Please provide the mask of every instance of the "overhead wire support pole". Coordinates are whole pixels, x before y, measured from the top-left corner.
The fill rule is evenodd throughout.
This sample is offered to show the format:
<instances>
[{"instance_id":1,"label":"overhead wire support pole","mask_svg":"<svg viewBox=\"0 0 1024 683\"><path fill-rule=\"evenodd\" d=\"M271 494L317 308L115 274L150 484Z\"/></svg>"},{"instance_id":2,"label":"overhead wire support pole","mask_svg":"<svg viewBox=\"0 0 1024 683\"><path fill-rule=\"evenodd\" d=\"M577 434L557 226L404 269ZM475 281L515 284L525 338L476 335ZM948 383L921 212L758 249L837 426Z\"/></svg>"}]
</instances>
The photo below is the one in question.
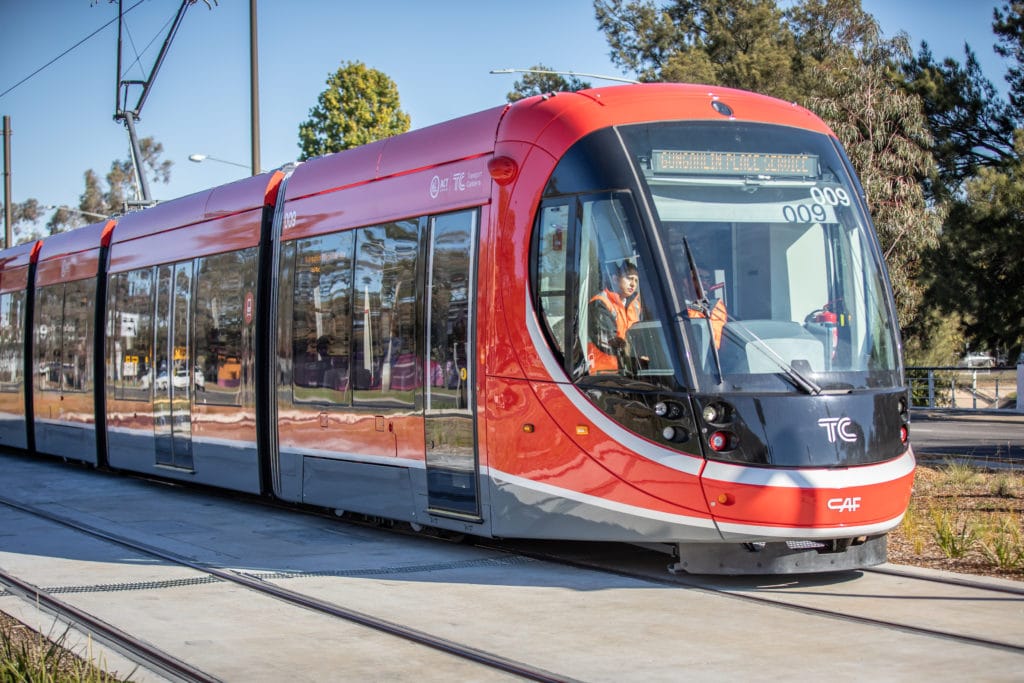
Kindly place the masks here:
<instances>
[{"instance_id":1,"label":"overhead wire support pole","mask_svg":"<svg viewBox=\"0 0 1024 683\"><path fill-rule=\"evenodd\" d=\"M260 145L259 96L258 82L257 5L257 0L250 0L250 91L251 113L251 174L255 176L261 172Z\"/></svg>"},{"instance_id":2,"label":"overhead wire support pole","mask_svg":"<svg viewBox=\"0 0 1024 683\"><path fill-rule=\"evenodd\" d=\"M13 225L13 203L11 187L11 141L12 134L10 122L10 116L4 115L3 120L4 156L3 169L4 183L4 201L5 235L4 248L12 247Z\"/></svg>"},{"instance_id":3,"label":"overhead wire support pole","mask_svg":"<svg viewBox=\"0 0 1024 683\"><path fill-rule=\"evenodd\" d=\"M124 121L129 133L132 155L142 201L146 204L153 203L142 166L143 160L137 138L134 123L138 118L154 82L155 78L182 21L188 7L195 0L183 0L174 19L148 77L144 81L123 79L122 70L123 0L118 0L117 85L115 108L115 120ZM134 85L142 85L142 90L133 109L128 108L129 88Z\"/></svg>"},{"instance_id":4,"label":"overhead wire support pole","mask_svg":"<svg viewBox=\"0 0 1024 683\"><path fill-rule=\"evenodd\" d=\"M132 112L128 111L123 113L123 119L128 130L137 181L138 181L143 202L148 203L152 201L147 178L142 167L142 156L134 126L134 116Z\"/></svg>"}]
</instances>

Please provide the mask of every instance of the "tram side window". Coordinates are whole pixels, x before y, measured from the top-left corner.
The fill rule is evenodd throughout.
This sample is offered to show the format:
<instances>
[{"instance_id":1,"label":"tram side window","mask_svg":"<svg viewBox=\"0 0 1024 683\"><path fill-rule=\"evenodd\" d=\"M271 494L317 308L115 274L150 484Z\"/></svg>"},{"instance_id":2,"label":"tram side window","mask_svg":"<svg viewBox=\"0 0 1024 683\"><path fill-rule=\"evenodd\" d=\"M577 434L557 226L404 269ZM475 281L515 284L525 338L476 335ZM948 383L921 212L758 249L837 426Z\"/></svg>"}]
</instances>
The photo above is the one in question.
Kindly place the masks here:
<instances>
[{"instance_id":1,"label":"tram side window","mask_svg":"<svg viewBox=\"0 0 1024 683\"><path fill-rule=\"evenodd\" d=\"M675 374L658 312L652 272L637 242L637 218L629 195L624 192L579 197L567 204L564 199L543 207L539 215L534 247L533 289L539 313L555 352L574 381L597 375L617 375L644 378L650 382L659 376L667 378Z\"/></svg>"},{"instance_id":2,"label":"tram side window","mask_svg":"<svg viewBox=\"0 0 1024 683\"><path fill-rule=\"evenodd\" d=\"M109 381L116 399L148 401L153 380L153 268L144 268L137 270L113 275L109 283L107 371Z\"/></svg>"},{"instance_id":3,"label":"tram side window","mask_svg":"<svg viewBox=\"0 0 1024 683\"><path fill-rule=\"evenodd\" d=\"M409 220L360 229L357 233L354 290L356 313L352 318L353 360L353 398L356 403L370 404L384 401L391 405L411 407L416 403L416 389L420 386L416 326L416 294L419 280L416 267L420 236L419 221Z\"/></svg>"},{"instance_id":4,"label":"tram side window","mask_svg":"<svg viewBox=\"0 0 1024 683\"><path fill-rule=\"evenodd\" d=\"M45 286L37 291L35 309L36 323L34 333L34 365L36 374L34 385L36 389L44 391L59 391L61 387L61 379L63 367L63 346L61 321L63 316L64 284Z\"/></svg>"},{"instance_id":5,"label":"tram side window","mask_svg":"<svg viewBox=\"0 0 1024 683\"><path fill-rule=\"evenodd\" d=\"M571 208L567 205L546 206L541 211L538 237L539 243L537 263L537 295L539 299L541 316L558 353L565 355L566 309L566 299L569 295L567 281L568 233Z\"/></svg>"},{"instance_id":6,"label":"tram side window","mask_svg":"<svg viewBox=\"0 0 1024 683\"><path fill-rule=\"evenodd\" d=\"M23 370L24 327L23 323L25 294L23 290L0 295L0 392L14 393L21 390Z\"/></svg>"},{"instance_id":7,"label":"tram side window","mask_svg":"<svg viewBox=\"0 0 1024 683\"><path fill-rule=\"evenodd\" d=\"M429 322L429 409L446 411L470 409L467 390L473 383L472 336L474 307L472 299L473 289L470 281L473 271L473 235L476 217L475 212L465 211L438 216L432 220L432 269L429 276L430 288L430 309L427 314Z\"/></svg>"},{"instance_id":8,"label":"tram side window","mask_svg":"<svg viewBox=\"0 0 1024 683\"><path fill-rule=\"evenodd\" d=\"M72 281L65 285L63 318L63 343L64 359L62 375L62 390L67 391L91 391L93 387L93 356L96 285L95 279Z\"/></svg>"},{"instance_id":9,"label":"tram side window","mask_svg":"<svg viewBox=\"0 0 1024 683\"><path fill-rule=\"evenodd\" d=\"M296 247L292 309L293 398L297 402L316 402L347 405L350 385L350 361L352 306L352 259L355 233L349 231L300 240Z\"/></svg>"},{"instance_id":10,"label":"tram side window","mask_svg":"<svg viewBox=\"0 0 1024 683\"><path fill-rule=\"evenodd\" d=\"M193 370L197 402L222 405L241 405L241 393L250 383L252 364L255 307L257 249L251 248L198 259L195 310L195 366Z\"/></svg>"},{"instance_id":11,"label":"tram side window","mask_svg":"<svg viewBox=\"0 0 1024 683\"><path fill-rule=\"evenodd\" d=\"M581 202L578 272L579 284L576 303L578 344L586 350L586 362L574 367L574 380L586 375L612 375L640 376L673 375L659 318L651 309L657 297L644 295L654 286L654 280L637 244L635 218L627 196L612 195Z\"/></svg>"}]
</instances>

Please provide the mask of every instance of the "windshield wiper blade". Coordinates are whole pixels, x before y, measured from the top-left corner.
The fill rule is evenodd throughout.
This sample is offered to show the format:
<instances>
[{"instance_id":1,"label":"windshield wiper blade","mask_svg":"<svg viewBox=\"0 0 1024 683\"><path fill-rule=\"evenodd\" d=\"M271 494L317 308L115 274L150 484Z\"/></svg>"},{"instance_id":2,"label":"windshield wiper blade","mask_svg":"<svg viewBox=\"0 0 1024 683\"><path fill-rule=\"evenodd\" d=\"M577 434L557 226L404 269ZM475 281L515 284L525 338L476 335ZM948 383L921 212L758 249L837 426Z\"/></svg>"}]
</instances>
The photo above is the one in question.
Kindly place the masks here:
<instances>
[{"instance_id":1,"label":"windshield wiper blade","mask_svg":"<svg viewBox=\"0 0 1024 683\"><path fill-rule=\"evenodd\" d=\"M799 389L810 395L819 395L823 393L822 387L796 369L747 326L740 321L732 317L726 312L726 321L730 325L723 325L722 332L744 345L753 340L755 347L776 364L787 378ZM689 268L697 296L697 301L687 302L688 307L701 313L708 327L711 349L719 384L724 383L724 374L718 348L714 342L714 331L711 318L712 310L707 293L699 276L699 272L687 239L684 235L682 239ZM743 334L736 331L735 326L742 328ZM747 335L746 340L743 335Z\"/></svg>"},{"instance_id":2,"label":"windshield wiper blade","mask_svg":"<svg viewBox=\"0 0 1024 683\"><path fill-rule=\"evenodd\" d=\"M733 319L728 320L733 325L723 328L723 332L746 347L748 342L754 342L753 346L775 363L786 377L798 388L811 395L820 395L824 392L823 388L810 378L803 374L771 347L768 343L740 321ZM742 332L736 330L737 325Z\"/></svg>"},{"instance_id":3,"label":"windshield wiper blade","mask_svg":"<svg viewBox=\"0 0 1024 683\"><path fill-rule=\"evenodd\" d=\"M706 291L700 279L699 272L687 239L684 235L682 239L692 280L698 297L696 301L687 303L688 307L700 312L705 320L708 330L711 350L715 366L718 384L722 384L725 380L717 345L715 343L715 338L711 315L712 311Z\"/></svg>"}]
</instances>

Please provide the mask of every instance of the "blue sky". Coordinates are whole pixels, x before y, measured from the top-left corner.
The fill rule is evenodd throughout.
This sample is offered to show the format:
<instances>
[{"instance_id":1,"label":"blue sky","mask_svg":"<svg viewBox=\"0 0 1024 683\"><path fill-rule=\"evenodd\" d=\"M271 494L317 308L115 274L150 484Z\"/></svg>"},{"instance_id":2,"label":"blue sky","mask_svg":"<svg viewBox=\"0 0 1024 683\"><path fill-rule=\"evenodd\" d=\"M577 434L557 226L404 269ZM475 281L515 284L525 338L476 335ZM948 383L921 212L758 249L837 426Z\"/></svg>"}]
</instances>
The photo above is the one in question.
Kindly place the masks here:
<instances>
[{"instance_id":1,"label":"blue sky","mask_svg":"<svg viewBox=\"0 0 1024 683\"><path fill-rule=\"evenodd\" d=\"M494 68L527 67L540 62L556 69L624 76L608 59L608 45L596 26L591 0L438 1L407 0L259 0L261 156L265 170L293 160L298 153L297 130L324 87L325 78L345 60L359 60L388 74L398 85L403 108L417 128L500 104L519 76L488 74ZM188 11L136 125L139 136L153 136L164 145L164 158L174 162L171 184L151 184L153 197L166 200L241 177L247 170L212 161L190 163L189 154L200 153L248 165L250 157L248 70L248 0L222 0L210 10L202 0ZM25 82L0 97L0 113L13 118L12 183L15 202L34 197L44 204L77 205L86 168L105 175L112 160L128 157L128 136L122 125L113 120L116 78L116 22ZM117 16L117 3L91 0L0 0L0 94ZM971 42L992 82L1002 85L1003 63L992 53L991 10L1002 3L933 0L863 0L863 7L878 18L886 35L907 30L914 44L927 39L935 55L962 58L963 41ZM164 26L177 10L179 0L145 0L126 15L130 41L125 53L141 55L141 66L129 71L129 77L143 79L160 47ZM139 0L124 0L127 9Z\"/></svg>"}]
</instances>

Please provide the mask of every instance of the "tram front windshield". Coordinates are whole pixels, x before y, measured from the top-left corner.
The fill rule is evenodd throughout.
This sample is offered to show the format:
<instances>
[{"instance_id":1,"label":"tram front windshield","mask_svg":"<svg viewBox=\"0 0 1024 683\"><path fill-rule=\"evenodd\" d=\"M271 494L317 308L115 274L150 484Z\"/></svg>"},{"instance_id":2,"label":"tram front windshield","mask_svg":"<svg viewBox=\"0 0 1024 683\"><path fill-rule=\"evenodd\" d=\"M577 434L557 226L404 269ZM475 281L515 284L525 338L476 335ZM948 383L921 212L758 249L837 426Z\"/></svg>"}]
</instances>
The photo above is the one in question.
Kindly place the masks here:
<instances>
[{"instance_id":1,"label":"tram front windshield","mask_svg":"<svg viewBox=\"0 0 1024 683\"><path fill-rule=\"evenodd\" d=\"M646 191L655 219L653 246L664 264L667 306L686 331L686 351L700 389L707 391L843 391L898 385L897 337L879 257L855 188L837 149L829 137L792 128L754 124L662 123L623 127L619 131ZM646 372L659 371L647 362Z\"/></svg>"}]
</instances>

